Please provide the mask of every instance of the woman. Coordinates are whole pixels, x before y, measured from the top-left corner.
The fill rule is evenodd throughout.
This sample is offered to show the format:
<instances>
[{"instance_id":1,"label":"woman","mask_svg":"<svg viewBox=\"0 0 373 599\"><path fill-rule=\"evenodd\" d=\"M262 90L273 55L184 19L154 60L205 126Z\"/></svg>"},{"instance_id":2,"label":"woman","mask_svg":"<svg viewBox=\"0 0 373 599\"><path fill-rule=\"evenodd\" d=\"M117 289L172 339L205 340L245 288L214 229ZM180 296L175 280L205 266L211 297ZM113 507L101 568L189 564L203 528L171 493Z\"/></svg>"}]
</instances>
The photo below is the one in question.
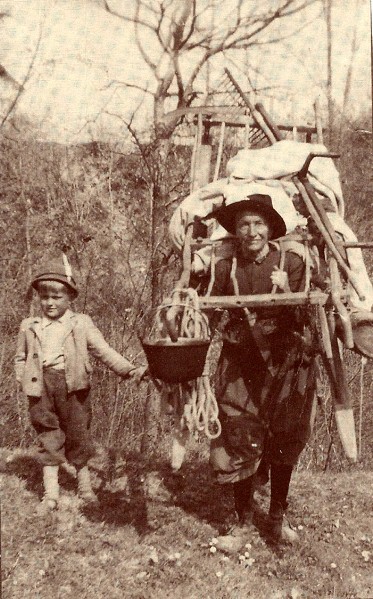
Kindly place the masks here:
<instances>
[{"instance_id":1,"label":"woman","mask_svg":"<svg viewBox=\"0 0 373 599\"><path fill-rule=\"evenodd\" d=\"M260 463L269 465L271 481L271 497L268 521L268 534L276 543L285 537L283 522L292 470L310 435L315 403L315 364L311 349L310 332L300 310L294 307L276 306L252 310L232 309L223 333L223 346L217 370L217 396L223 433L212 445L210 459L219 483L232 485L239 526L244 527L252 521L254 478ZM280 269L281 253L270 241L286 234L285 221L273 208L271 196L255 195L217 210L213 215L226 230L237 237L236 253L232 258L220 260L216 266L215 284L210 295L243 295L271 293L273 286L277 285L277 293L304 290L305 267L301 257L288 251Z\"/></svg>"}]
</instances>

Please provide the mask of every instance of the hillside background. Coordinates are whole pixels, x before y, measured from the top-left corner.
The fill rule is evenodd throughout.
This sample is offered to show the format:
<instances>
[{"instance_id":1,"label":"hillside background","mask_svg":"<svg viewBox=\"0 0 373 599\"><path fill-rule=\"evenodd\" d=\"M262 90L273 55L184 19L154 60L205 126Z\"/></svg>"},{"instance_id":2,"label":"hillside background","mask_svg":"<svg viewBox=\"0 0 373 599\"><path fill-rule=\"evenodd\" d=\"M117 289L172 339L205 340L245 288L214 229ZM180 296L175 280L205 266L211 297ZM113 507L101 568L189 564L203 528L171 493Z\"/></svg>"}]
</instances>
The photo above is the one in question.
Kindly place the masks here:
<instances>
[{"instance_id":1,"label":"hillside background","mask_svg":"<svg viewBox=\"0 0 373 599\"><path fill-rule=\"evenodd\" d=\"M188 32L192 16L183 21L183 8L195 5L188 0L164 2L133 0L0 0L0 464L3 597L7 599L123 598L222 599L371 599L373 595L372 558L373 366L348 350L344 355L354 409L360 460L351 466L345 458L336 432L328 385L324 378L314 433L301 458L290 492L289 518L302 537L299 546L276 549L267 546L258 530L243 556L217 555L212 542L232 515L232 496L214 484L208 465L208 444L205 438L192 439L180 478L170 477L169 462L172 418L159 415L159 395L150 381L137 388L119 379L97 362L93 382L93 430L98 453L91 465L100 505L83 508L75 497L76 482L70 472L61 472L62 499L57 513L42 521L34 512L42 493L41 473L34 456L34 434L29 423L26 400L16 387L13 368L16 337L21 320L39 309L29 292L30 278L41 262L64 250L76 271L80 292L73 308L90 314L111 345L138 364L145 362L139 338L151 310L168 294L181 269L180 258L172 252L166 229L173 210L190 189L191 146L176 145L170 132L162 131L153 109L156 102L161 111L205 102L209 92L217 88L223 65L230 64L240 76L248 76L261 98L277 100L276 120L304 125L316 97L321 102L326 146L342 156L337 162L345 198L348 223L361 241L372 241L373 204L370 36L368 0L276 0L278 5L304 5L305 12L295 12L283 30L275 22L267 44L254 37L252 46L214 55L188 86L191 65L201 50L205 21L193 33L190 54L180 42L181 73L175 70L167 81L165 64L174 65L174 42L183 38L177 25L170 39L167 19L164 37L170 44L157 56L157 39L145 28L143 52L136 46L134 25L126 21L127 11L137 6L173 9ZM230 21L225 18L230 6L273 9L273 2L197 0L196 5L215 7L217 38L211 34L211 48ZM268 509L268 489L256 495L260 514ZM373 251L363 250L368 272L373 278ZM286 38L275 41L279 32Z\"/></svg>"},{"instance_id":2,"label":"hillside background","mask_svg":"<svg viewBox=\"0 0 373 599\"><path fill-rule=\"evenodd\" d=\"M169 168L162 176L164 200L155 223L150 218L154 197L154 182L159 176L151 145L140 146L142 150L124 151L117 144L95 143L69 147L23 139L9 139L5 131L1 140L1 162L0 249L2 271L0 328L2 335L0 409L1 445L10 447L27 446L32 440L32 432L29 426L25 398L17 392L13 371L15 341L20 321L37 308L27 291L32 274L43 259L65 250L76 270L81 291L74 308L90 314L111 344L135 362L143 364L144 358L138 338L153 302L158 302L168 294L181 267L180 258L171 252L167 231L170 215L182 196L189 192L190 147L171 146L167 163ZM100 444L130 451L140 449L144 428L144 410L148 401L156 402L157 393L152 386L142 385L138 391L97 364L93 389L94 411L94 434ZM372 205L371 136L366 133L370 121L366 118L345 127L341 138L339 167L347 210L347 221L361 240L371 240ZM371 437L372 431L372 368L369 360L363 372L363 410L361 424L358 416L360 411L361 361L353 352L346 352L352 396L355 400L357 424L361 431L362 464L371 465L372 455ZM305 464L321 468L328 466L343 467L344 462L330 415L330 400L327 387L312 447L305 455ZM373 255L368 249L364 253L369 274L373 272ZM161 419L157 425L160 431L168 422ZM156 260L154 256L154 242L157 246Z\"/></svg>"}]
</instances>

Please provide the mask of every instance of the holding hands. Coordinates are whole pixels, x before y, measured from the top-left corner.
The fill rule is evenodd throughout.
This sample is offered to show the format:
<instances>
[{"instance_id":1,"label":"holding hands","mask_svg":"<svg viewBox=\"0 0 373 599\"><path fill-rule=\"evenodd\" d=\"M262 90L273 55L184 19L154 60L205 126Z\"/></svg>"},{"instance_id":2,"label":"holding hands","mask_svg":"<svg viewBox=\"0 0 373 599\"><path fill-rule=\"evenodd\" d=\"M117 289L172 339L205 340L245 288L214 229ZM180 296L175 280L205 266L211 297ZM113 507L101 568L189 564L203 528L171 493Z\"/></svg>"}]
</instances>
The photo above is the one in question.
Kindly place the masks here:
<instances>
[{"instance_id":1,"label":"holding hands","mask_svg":"<svg viewBox=\"0 0 373 599\"><path fill-rule=\"evenodd\" d=\"M128 375L138 386L148 375L148 367L146 366L141 366L135 368L128 373Z\"/></svg>"}]
</instances>

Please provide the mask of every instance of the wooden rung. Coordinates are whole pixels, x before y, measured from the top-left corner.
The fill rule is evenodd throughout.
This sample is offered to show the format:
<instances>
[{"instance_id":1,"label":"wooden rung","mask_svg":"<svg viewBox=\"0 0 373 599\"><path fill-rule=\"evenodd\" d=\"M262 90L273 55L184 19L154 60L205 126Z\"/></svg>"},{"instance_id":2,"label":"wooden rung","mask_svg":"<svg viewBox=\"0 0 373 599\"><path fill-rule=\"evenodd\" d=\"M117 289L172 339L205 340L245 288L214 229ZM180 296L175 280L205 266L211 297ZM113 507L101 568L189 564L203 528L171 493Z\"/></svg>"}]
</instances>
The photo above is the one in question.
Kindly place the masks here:
<instances>
[{"instance_id":1,"label":"wooden rung","mask_svg":"<svg viewBox=\"0 0 373 599\"><path fill-rule=\"evenodd\" d=\"M373 242L344 242L343 245L346 248L364 248L368 249L369 248L373 248Z\"/></svg>"},{"instance_id":2,"label":"wooden rung","mask_svg":"<svg viewBox=\"0 0 373 599\"><path fill-rule=\"evenodd\" d=\"M200 239L202 240L195 239L191 244L191 250L197 250L207 246L214 246L220 247L223 243L231 242L235 239L227 237L223 239L214 240L208 239ZM313 237L308 234L304 236L297 234L290 234L287 236L279 239L285 243L288 242L294 241L301 242L312 241Z\"/></svg>"},{"instance_id":3,"label":"wooden rung","mask_svg":"<svg viewBox=\"0 0 373 599\"><path fill-rule=\"evenodd\" d=\"M265 294L234 296L218 296L200 297L199 304L201 309L210 309L214 308L227 309L254 308L273 306L300 305L325 305L329 298L329 294L318 291L311 291L307 293L303 292L284 293L273 295L269 294Z\"/></svg>"}]
</instances>

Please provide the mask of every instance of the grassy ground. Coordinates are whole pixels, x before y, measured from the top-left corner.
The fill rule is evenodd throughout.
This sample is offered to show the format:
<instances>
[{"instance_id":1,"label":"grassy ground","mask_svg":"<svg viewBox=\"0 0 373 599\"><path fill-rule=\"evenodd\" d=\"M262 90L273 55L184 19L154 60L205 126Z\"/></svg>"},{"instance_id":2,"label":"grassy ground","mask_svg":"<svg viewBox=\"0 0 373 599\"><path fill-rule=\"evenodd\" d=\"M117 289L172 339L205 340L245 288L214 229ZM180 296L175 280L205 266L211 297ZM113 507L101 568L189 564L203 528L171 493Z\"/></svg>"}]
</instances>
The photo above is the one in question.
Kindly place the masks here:
<instances>
[{"instance_id":1,"label":"grassy ground","mask_svg":"<svg viewBox=\"0 0 373 599\"><path fill-rule=\"evenodd\" d=\"M339 474L311 474L307 472L296 474L291 489L289 519L299 532L301 543L276 549L266 544L259 532L253 532L246 555L224 555L211 548L211 542L231 516L232 502L229 492L216 486L210 478L207 464L195 455L183 466L184 475L177 482L172 478L165 463L147 464L136 456L110 463L103 457L95 463L95 484L100 501L97 506L83 507L75 497L75 480L68 472L61 471L62 495L60 509L53 515L43 519L35 513L41 493L41 473L31 454L25 452L1 450L0 457L2 505L3 599L123 598L140 599L156 598L191 599L243 599L249 597L257 599L305 598L366 599L373 597L373 526L372 503L373 473L353 470ZM265 490L257 497L259 513L266 511L269 496Z\"/></svg>"}]
</instances>

